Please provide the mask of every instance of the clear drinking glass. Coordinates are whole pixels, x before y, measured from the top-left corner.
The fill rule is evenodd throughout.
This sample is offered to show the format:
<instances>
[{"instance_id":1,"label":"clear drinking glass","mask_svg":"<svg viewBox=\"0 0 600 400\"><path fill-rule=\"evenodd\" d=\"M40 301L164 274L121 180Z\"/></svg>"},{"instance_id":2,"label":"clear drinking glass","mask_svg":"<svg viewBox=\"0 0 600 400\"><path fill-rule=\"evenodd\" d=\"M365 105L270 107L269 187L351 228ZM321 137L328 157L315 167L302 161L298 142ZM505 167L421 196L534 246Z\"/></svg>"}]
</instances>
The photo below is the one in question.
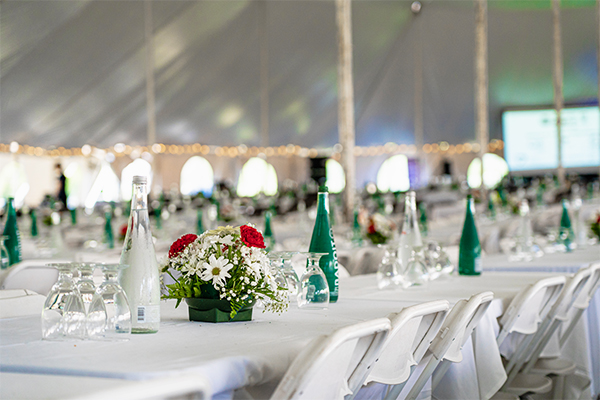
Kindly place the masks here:
<instances>
[{"instance_id":1,"label":"clear drinking glass","mask_svg":"<svg viewBox=\"0 0 600 400\"><path fill-rule=\"evenodd\" d=\"M422 285L426 285L429 280L427 269L423 260L419 253L413 251L406 267L403 272L402 277L401 285L405 288L412 286Z\"/></svg>"},{"instance_id":2,"label":"clear drinking glass","mask_svg":"<svg viewBox=\"0 0 600 400\"><path fill-rule=\"evenodd\" d=\"M95 285L93 281L93 272L95 267L95 263L81 262L76 264L75 262L76 268L79 272L79 277L77 280L76 285L81 295L85 307L86 315L89 311L89 308L93 298L96 291Z\"/></svg>"},{"instance_id":3,"label":"clear drinking glass","mask_svg":"<svg viewBox=\"0 0 600 400\"><path fill-rule=\"evenodd\" d=\"M84 339L86 329L86 315L84 303L80 294L73 280L73 273L76 267L75 263L53 263L47 265L57 268L59 272L58 280L51 289L46 299L42 313L42 338L48 340L57 340Z\"/></svg>"},{"instance_id":4,"label":"clear drinking glass","mask_svg":"<svg viewBox=\"0 0 600 400\"><path fill-rule=\"evenodd\" d=\"M397 245L383 245L381 244L377 246L385 251L385 252L381 262L378 267L377 274L378 289L394 289L397 285L401 284L402 277L399 272L401 269L401 265L397 255Z\"/></svg>"},{"instance_id":5,"label":"clear drinking glass","mask_svg":"<svg viewBox=\"0 0 600 400\"><path fill-rule=\"evenodd\" d=\"M4 243L8 238L8 236L0 236L0 269L5 269L9 267L9 262L8 251Z\"/></svg>"},{"instance_id":6,"label":"clear drinking glass","mask_svg":"<svg viewBox=\"0 0 600 400\"><path fill-rule=\"evenodd\" d=\"M321 257L330 253L309 253L303 253L307 256L306 270L300 280L300 289L297 297L298 307L308 309L327 309L329 304L329 296L330 298L329 287L325 275L319 265L319 261Z\"/></svg>"},{"instance_id":7,"label":"clear drinking glass","mask_svg":"<svg viewBox=\"0 0 600 400\"><path fill-rule=\"evenodd\" d=\"M120 341L129 340L132 328L131 313L127 296L117 280L119 271L129 266L117 263L103 263L95 265L101 269L104 275L104 280L101 285L97 289L89 309L86 324L89 339L97 340Z\"/></svg>"},{"instance_id":8,"label":"clear drinking glass","mask_svg":"<svg viewBox=\"0 0 600 400\"><path fill-rule=\"evenodd\" d=\"M299 289L300 281L292 265L291 261L294 255L298 254L297 252L289 251L277 251L275 252L270 252L269 257L272 261L272 265L274 265L280 270L286 281L286 286L288 290L288 297L291 302L296 302Z\"/></svg>"}]
</instances>

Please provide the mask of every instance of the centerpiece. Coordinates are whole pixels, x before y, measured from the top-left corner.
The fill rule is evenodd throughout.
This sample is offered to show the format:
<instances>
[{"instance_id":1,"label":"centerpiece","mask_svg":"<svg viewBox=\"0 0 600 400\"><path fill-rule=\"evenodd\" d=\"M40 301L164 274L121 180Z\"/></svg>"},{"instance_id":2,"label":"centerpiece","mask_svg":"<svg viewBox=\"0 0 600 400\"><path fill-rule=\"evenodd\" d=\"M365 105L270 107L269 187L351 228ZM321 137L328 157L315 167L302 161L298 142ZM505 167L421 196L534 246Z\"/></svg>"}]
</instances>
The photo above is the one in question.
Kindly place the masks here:
<instances>
[{"instance_id":1,"label":"centerpiece","mask_svg":"<svg viewBox=\"0 0 600 400\"><path fill-rule=\"evenodd\" d=\"M163 269L175 282L164 286L166 292L162 299L177 299L177 308L183 299L188 303L190 320L212 322L247 321L252 319L252 310L256 301L260 299L265 311L281 313L288 308L288 297L285 288L278 286L275 280L276 271L272 270L266 253L263 235L249 224L237 227L228 226L205 232L201 235L187 234L179 238L171 245L167 261Z\"/></svg>"},{"instance_id":2,"label":"centerpiece","mask_svg":"<svg viewBox=\"0 0 600 400\"><path fill-rule=\"evenodd\" d=\"M370 239L373 244L378 245L386 244L393 236L395 228L394 224L384 216L378 213L375 213L369 217L366 233L367 238Z\"/></svg>"}]
</instances>

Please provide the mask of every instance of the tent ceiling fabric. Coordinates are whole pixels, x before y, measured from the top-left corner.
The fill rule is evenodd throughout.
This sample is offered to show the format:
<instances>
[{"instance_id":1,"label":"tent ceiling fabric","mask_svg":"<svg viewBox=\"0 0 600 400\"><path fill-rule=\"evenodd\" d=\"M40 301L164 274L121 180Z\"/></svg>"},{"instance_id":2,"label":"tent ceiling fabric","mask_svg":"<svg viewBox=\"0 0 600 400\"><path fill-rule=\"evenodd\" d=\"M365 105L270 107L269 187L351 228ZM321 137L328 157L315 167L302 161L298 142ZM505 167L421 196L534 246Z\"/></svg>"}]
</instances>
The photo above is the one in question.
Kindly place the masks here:
<instances>
[{"instance_id":1,"label":"tent ceiling fabric","mask_svg":"<svg viewBox=\"0 0 600 400\"><path fill-rule=\"evenodd\" d=\"M106 148L120 142L136 145L146 145L144 10L141 1L5 1L0 4L0 142L16 141L26 145L76 147L87 143ZM354 73L358 145L383 144L387 142L413 143L414 41L422 45L424 94L424 142L446 140L454 144L474 140L474 7L471 1L425 1L418 17L410 13L410 1L353 1ZM257 1L153 1L157 126L157 141L172 144L260 145L260 6ZM277 146L292 143L310 147L328 147L337 143L337 51L334 1L267 1L266 29L268 40L270 145ZM491 2L489 11L490 138L500 138L500 111L507 106L552 105L552 24L549 2L511 1ZM566 103L590 102L597 97L596 29L593 0L568 1L562 11Z\"/></svg>"}]
</instances>

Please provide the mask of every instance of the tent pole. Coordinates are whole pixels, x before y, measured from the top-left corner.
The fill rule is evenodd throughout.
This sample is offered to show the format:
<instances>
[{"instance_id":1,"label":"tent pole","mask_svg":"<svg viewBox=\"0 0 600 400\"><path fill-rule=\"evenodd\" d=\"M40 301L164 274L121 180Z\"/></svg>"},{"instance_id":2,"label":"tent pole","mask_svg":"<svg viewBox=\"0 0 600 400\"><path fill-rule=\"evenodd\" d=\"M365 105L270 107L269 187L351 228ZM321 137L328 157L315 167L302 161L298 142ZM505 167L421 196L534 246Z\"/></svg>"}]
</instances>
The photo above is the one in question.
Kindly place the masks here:
<instances>
[{"instance_id":1,"label":"tent pole","mask_svg":"<svg viewBox=\"0 0 600 400\"><path fill-rule=\"evenodd\" d=\"M423 99L423 66L422 43L421 24L418 18L418 13L413 12L416 36L414 44L414 122L415 145L417 149L417 157L421 171L419 172L420 182L424 175L422 169L424 165L424 156L422 148L424 143Z\"/></svg>"},{"instance_id":2,"label":"tent pole","mask_svg":"<svg viewBox=\"0 0 600 400\"><path fill-rule=\"evenodd\" d=\"M475 0L476 15L475 36L476 43L475 54L475 93L476 115L476 130L477 140L480 146L479 155L481 162L481 182L480 189L483 193L485 189L483 177L484 171L483 155L487 152L489 139L488 90L488 23L487 0Z\"/></svg>"},{"instance_id":3,"label":"tent pole","mask_svg":"<svg viewBox=\"0 0 600 400\"><path fill-rule=\"evenodd\" d=\"M150 153L153 153L152 147L156 142L156 123L155 98L154 54L153 31L153 23L152 0L144 0L144 19L145 35L146 57L145 63L146 67L146 89L147 111L147 145ZM162 187L162 177L160 165L157 154L154 154L151 164L154 178L153 180L154 186Z\"/></svg>"},{"instance_id":4,"label":"tent pole","mask_svg":"<svg viewBox=\"0 0 600 400\"><path fill-rule=\"evenodd\" d=\"M598 103L599 108L600 106L600 0L597 0L597 21L598 27L597 25L598 30L597 57L597 63L598 69L597 67L598 79L598 97L597 95ZM600 170L599 172L599 179L600 177ZM600 149L598 149L599 151L600 153Z\"/></svg>"},{"instance_id":5,"label":"tent pole","mask_svg":"<svg viewBox=\"0 0 600 400\"><path fill-rule=\"evenodd\" d=\"M560 11L560 0L552 0L553 32L553 76L554 98L554 106L557 116L556 120L558 149L558 179L562 185L565 181L565 171L563 167L562 152L562 134L561 113L564 106L563 91L563 60L561 36Z\"/></svg>"},{"instance_id":6,"label":"tent pole","mask_svg":"<svg viewBox=\"0 0 600 400\"><path fill-rule=\"evenodd\" d=\"M261 135L261 145L265 147L269 146L269 72L268 63L269 59L268 46L269 40L267 26L267 4L266 0L259 1L259 29L260 51L260 85Z\"/></svg>"},{"instance_id":7,"label":"tent pole","mask_svg":"<svg viewBox=\"0 0 600 400\"><path fill-rule=\"evenodd\" d=\"M354 155L355 137L354 98L352 63L352 38L351 15L351 0L336 0L336 17L338 36L338 120L339 140L342 147L341 157L346 176L345 199L345 211L347 220L351 221L354 209L354 200L356 184L355 179L355 159Z\"/></svg>"},{"instance_id":8,"label":"tent pole","mask_svg":"<svg viewBox=\"0 0 600 400\"><path fill-rule=\"evenodd\" d=\"M156 141L156 126L155 103L154 60L153 35L153 25L152 0L144 0L144 6L145 16L144 20L145 24L146 67L146 86L147 108L147 117L148 121L147 126L147 146L151 147Z\"/></svg>"}]
</instances>

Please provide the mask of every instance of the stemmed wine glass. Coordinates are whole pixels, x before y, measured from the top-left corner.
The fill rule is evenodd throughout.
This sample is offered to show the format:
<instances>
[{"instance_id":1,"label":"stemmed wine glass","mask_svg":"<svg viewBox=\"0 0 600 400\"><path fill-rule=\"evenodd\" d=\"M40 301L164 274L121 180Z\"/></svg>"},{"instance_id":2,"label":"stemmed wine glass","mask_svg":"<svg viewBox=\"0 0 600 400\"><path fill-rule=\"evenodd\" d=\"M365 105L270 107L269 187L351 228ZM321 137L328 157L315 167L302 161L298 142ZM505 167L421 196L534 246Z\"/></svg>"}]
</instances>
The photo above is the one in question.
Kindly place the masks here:
<instances>
[{"instance_id":1,"label":"stemmed wine glass","mask_svg":"<svg viewBox=\"0 0 600 400\"><path fill-rule=\"evenodd\" d=\"M52 263L47 265L58 269L59 273L58 279L51 289L46 299L42 313L42 339L51 340L84 339L86 330L86 313L84 303L78 289L73 280L73 273L76 267L75 263Z\"/></svg>"},{"instance_id":2,"label":"stemmed wine glass","mask_svg":"<svg viewBox=\"0 0 600 400\"><path fill-rule=\"evenodd\" d=\"M308 309L328 309L330 295L329 288L325 275L319 265L320 258L329 253L315 253L309 252L303 254L307 257L306 270L300 280L300 289L297 297L298 307Z\"/></svg>"},{"instance_id":3,"label":"stemmed wine glass","mask_svg":"<svg viewBox=\"0 0 600 400\"><path fill-rule=\"evenodd\" d=\"M390 245L378 244L377 247L383 249L385 252L381 262L378 267L377 273L378 289L394 289L397 285L401 285L402 275L400 275L401 265L397 255L397 245Z\"/></svg>"},{"instance_id":4,"label":"stemmed wine glass","mask_svg":"<svg viewBox=\"0 0 600 400\"><path fill-rule=\"evenodd\" d=\"M292 257L299 253L294 251L273 251L268 254L272 265L279 269L279 270L284 277L288 291L288 296L291 302L296 302L300 281L291 263Z\"/></svg>"},{"instance_id":5,"label":"stemmed wine glass","mask_svg":"<svg viewBox=\"0 0 600 400\"><path fill-rule=\"evenodd\" d=\"M95 293L90 306L86 322L87 332L90 339L99 340L120 341L129 340L132 324L131 318L132 318L128 300L126 295L122 288L117 281L119 271L128 267L128 265L116 263L100 263L95 265L103 270L104 280Z\"/></svg>"},{"instance_id":6,"label":"stemmed wine glass","mask_svg":"<svg viewBox=\"0 0 600 400\"><path fill-rule=\"evenodd\" d=\"M76 285L80 293L86 310L86 315L89 311L89 308L93 298L96 291L95 285L93 281L93 272L95 267L95 263L82 262L80 263L75 263L76 267L79 272L79 277L77 281Z\"/></svg>"}]
</instances>

